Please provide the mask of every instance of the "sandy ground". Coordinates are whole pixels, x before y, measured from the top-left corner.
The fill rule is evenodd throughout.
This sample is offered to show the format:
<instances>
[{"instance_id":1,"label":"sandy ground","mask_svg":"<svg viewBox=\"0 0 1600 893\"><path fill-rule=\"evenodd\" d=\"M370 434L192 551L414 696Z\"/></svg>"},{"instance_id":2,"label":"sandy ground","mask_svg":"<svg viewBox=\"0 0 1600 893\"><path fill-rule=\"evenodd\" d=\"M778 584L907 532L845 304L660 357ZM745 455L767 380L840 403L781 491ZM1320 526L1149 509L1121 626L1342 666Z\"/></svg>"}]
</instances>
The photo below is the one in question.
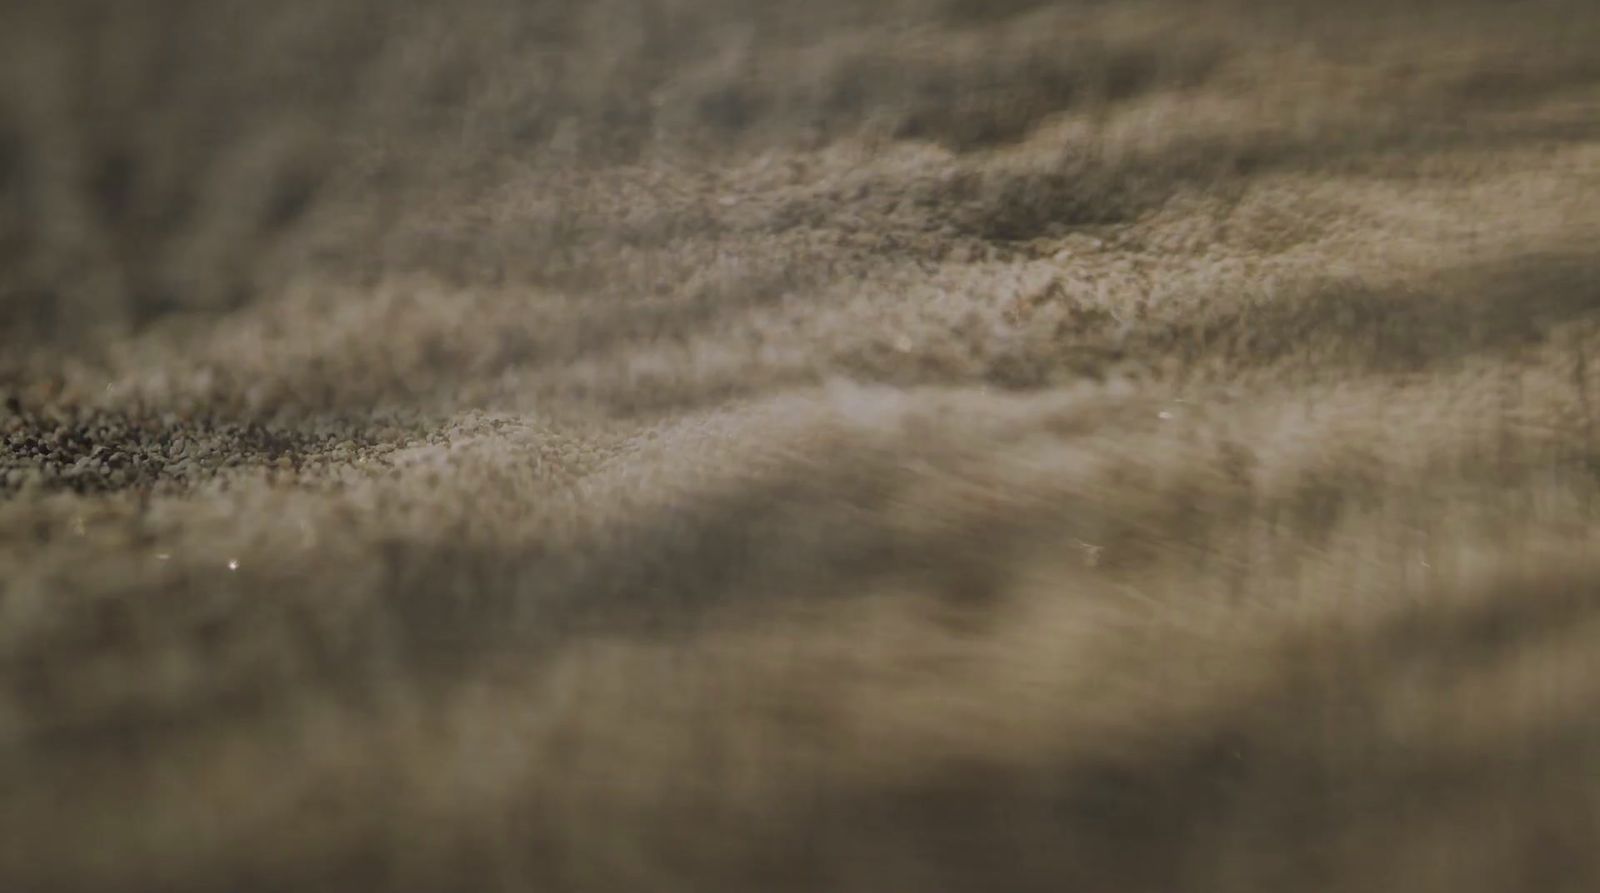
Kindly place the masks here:
<instances>
[{"instance_id":1,"label":"sandy ground","mask_svg":"<svg viewBox=\"0 0 1600 893\"><path fill-rule=\"evenodd\" d=\"M0 890L30 891L349 890L1589 891L1600 885L1600 576L1594 351L1600 343L1600 17L1588 3L960 2L765 4L718 0L194 3L27 0L0 10Z\"/></svg>"}]
</instances>

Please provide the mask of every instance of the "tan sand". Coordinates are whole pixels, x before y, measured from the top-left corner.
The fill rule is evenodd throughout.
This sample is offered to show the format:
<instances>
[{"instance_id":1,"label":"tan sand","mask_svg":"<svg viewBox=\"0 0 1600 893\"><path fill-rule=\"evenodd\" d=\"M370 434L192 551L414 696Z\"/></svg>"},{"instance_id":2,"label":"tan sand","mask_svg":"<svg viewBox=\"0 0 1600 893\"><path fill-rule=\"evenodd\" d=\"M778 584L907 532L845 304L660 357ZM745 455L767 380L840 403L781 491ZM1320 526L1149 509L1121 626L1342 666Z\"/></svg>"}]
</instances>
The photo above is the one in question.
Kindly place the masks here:
<instances>
[{"instance_id":1,"label":"tan sand","mask_svg":"<svg viewBox=\"0 0 1600 893\"><path fill-rule=\"evenodd\" d=\"M1595 440L1600 303L1600 14L1588 2L1031 2L755 3L714 0L210 3L19 0L0 11L0 700L0 890L19 891L1490 891L1600 889L1600 449Z\"/></svg>"}]
</instances>

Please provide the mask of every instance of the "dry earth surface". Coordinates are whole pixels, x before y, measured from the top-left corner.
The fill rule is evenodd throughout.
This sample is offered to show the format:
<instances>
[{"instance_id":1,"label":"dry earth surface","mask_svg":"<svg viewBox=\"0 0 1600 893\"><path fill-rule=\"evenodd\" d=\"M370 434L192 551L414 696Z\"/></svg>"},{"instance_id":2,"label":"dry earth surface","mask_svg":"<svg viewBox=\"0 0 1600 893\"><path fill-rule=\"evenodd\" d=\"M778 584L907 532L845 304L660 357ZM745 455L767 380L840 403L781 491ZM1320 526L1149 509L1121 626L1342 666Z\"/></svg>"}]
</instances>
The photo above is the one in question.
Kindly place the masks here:
<instances>
[{"instance_id":1,"label":"dry earth surface","mask_svg":"<svg viewBox=\"0 0 1600 893\"><path fill-rule=\"evenodd\" d=\"M0 883L6 891L1443 891L1600 890L1600 446L1595 441L1600 304L1600 13L1591 2L1106 2L607 0L588 2L309 0L14 0L0 9Z\"/></svg>"}]
</instances>

